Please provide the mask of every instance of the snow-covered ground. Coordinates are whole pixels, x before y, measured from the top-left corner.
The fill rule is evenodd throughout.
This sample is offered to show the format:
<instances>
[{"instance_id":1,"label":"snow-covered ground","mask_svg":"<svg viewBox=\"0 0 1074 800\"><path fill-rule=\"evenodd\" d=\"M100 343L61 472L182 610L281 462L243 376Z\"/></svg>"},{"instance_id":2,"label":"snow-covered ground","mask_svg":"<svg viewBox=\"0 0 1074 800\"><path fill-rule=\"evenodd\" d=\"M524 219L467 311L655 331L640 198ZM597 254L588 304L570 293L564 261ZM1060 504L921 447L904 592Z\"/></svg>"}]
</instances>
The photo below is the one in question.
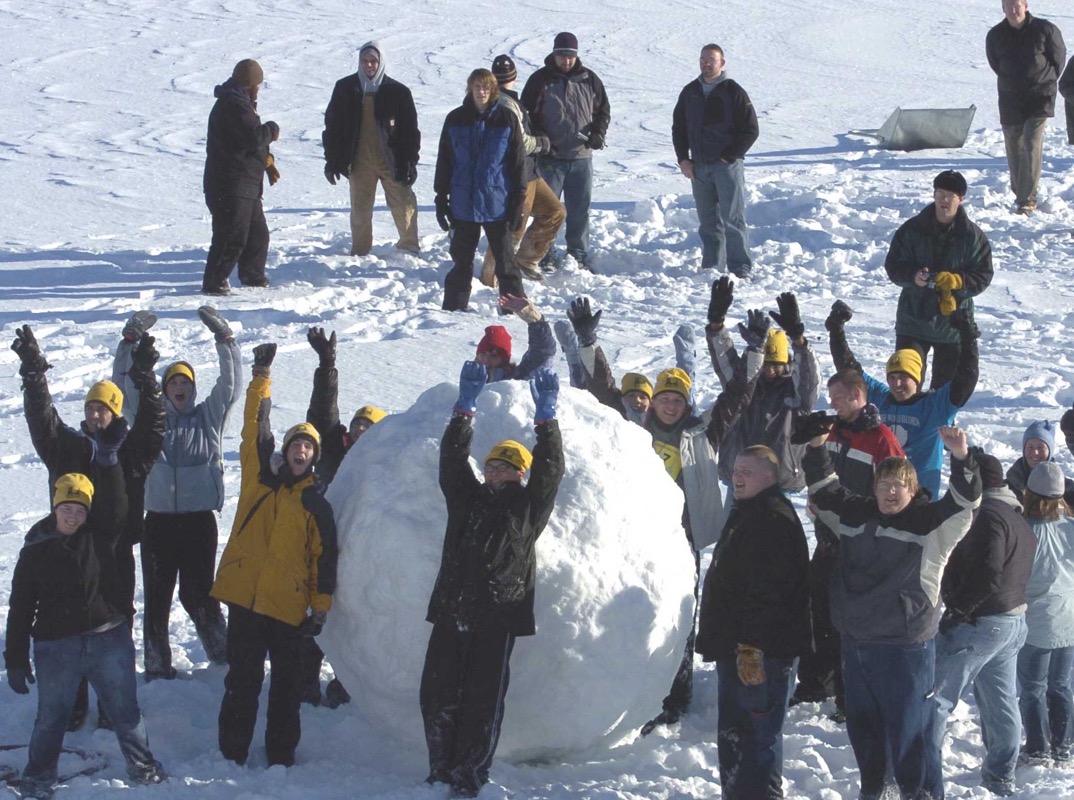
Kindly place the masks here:
<instances>
[{"instance_id":1,"label":"snow-covered ground","mask_svg":"<svg viewBox=\"0 0 1074 800\"><path fill-rule=\"evenodd\" d=\"M1039 213L1028 219L1012 215L992 76L984 57L984 33L1001 18L998 1L861 0L856 3L732 0L719 6L687 0L528 1L513 5L485 0L346 2L339 0L172 0L44 0L0 3L3 129L0 139L0 317L4 336L30 322L53 366L50 384L65 420L77 421L87 386L110 372L110 356L124 319L146 307L161 317L154 331L164 361L184 356L206 377L214 373L212 338L195 317L210 222L200 194L205 125L214 87L240 58L257 57L267 73L259 110L283 130L274 151L284 179L265 194L272 241L269 290L243 289L216 304L236 328L245 353L261 341L278 341L273 417L280 429L304 416L316 357L304 339L310 324L332 328L340 337L341 413L368 402L403 412L430 386L455 379L486 325L496 321L493 292L476 287L469 314L439 311L448 248L432 217L432 166L443 116L462 99L466 75L502 51L513 55L522 81L540 65L557 31L578 34L582 60L602 75L613 107L607 149L596 154L592 242L598 276L569 267L527 291L550 318L561 318L572 296L588 292L604 310L601 341L617 370L654 373L673 362L671 335L680 322L703 326L712 273L701 273L694 203L670 147L670 116L679 88L695 75L700 45L714 40L726 48L729 72L752 94L762 136L747 159L748 213L757 263L752 279L738 285L733 319L788 289L796 291L825 373L830 367L822 322L834 297L846 299L856 311L847 333L862 362L878 374L891 347L897 291L881 267L896 226L929 202L935 172L960 169L971 183L966 210L992 239L997 277L978 303L982 365L977 391L959 418L974 440L1010 464L1029 420L1057 418L1074 400L1074 358L1066 347L1074 317L1074 154L1060 122L1048 125ZM424 787L425 752L393 741L355 709L303 709L304 732L296 768L236 767L220 758L214 742L223 671L208 667L188 619L177 609L171 627L180 679L139 688L154 750L174 778L138 796L226 798L437 798L447 790ZM346 189L324 182L320 146L321 116L335 80L356 68L357 46L371 37L382 41L388 73L412 87L426 141L417 183L423 256L398 254L388 211L378 205L374 253L363 259L350 258ZM577 753L552 763L496 763L483 797L694 798L719 796L715 767L715 673L698 664L693 712L679 725L604 753ZM0 608L24 532L48 507L45 470L35 455L24 423L15 356L0 352ZM786 727L786 795L827 800L856 797L857 771L843 728L827 720L828 705L793 708ZM955 151L885 152L847 131L878 127L894 107L966 107L979 107L965 148ZM983 746L972 708L961 705L944 751L949 797L985 797L977 776ZM63 790L70 797L102 797L125 777L113 735L88 728L67 743L109 755L110 768ZM0 745L27 741L36 698L0 691ZM1074 796L1074 775L1036 767L1018 774L1020 797ZM228 437L229 493L220 528L227 532L235 509L238 424ZM1074 35L1070 5L1041 0L1031 8ZM714 376L701 367L697 395L706 407L718 390ZM14 750L0 760L22 766L24 751ZM520 350L523 324L507 320ZM1070 474L1074 460L1064 451L1058 457Z\"/></svg>"}]
</instances>

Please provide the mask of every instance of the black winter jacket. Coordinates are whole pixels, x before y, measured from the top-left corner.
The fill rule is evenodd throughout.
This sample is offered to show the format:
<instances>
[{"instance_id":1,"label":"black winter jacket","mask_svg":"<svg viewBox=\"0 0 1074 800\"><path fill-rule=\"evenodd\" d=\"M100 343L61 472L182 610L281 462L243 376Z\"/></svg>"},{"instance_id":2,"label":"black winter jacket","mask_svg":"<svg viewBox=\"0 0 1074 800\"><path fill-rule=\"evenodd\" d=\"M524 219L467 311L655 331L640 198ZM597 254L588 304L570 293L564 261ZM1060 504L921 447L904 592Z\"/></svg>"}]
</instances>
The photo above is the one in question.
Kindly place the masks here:
<instances>
[{"instance_id":1,"label":"black winter jacket","mask_svg":"<svg viewBox=\"0 0 1074 800\"><path fill-rule=\"evenodd\" d=\"M53 515L38 521L28 533L14 570L7 625L5 659L7 668L18 667L29 668L30 639L53 640L87 633L110 623L122 622L134 612L123 608L123 590L115 564L115 549L122 527L125 506L123 502L124 484L121 467L117 466L98 469L94 482L95 492L91 508L96 512L75 534L65 535L57 532Z\"/></svg>"},{"instance_id":2,"label":"black winter jacket","mask_svg":"<svg viewBox=\"0 0 1074 800\"><path fill-rule=\"evenodd\" d=\"M1016 30L1005 19L991 29L986 36L986 54L989 65L996 74L1001 125L1022 125L1027 119L1053 116L1058 80L1066 62L1065 46L1059 29L1049 21L1035 17L1027 12L1025 24Z\"/></svg>"},{"instance_id":3,"label":"black winter jacket","mask_svg":"<svg viewBox=\"0 0 1074 800\"><path fill-rule=\"evenodd\" d=\"M682 88L673 113L672 137L677 163L689 159L696 163L730 162L743 158L758 138L759 132L756 113L748 95L742 87L731 79L724 78L705 96L699 77Z\"/></svg>"},{"instance_id":4,"label":"black winter jacket","mask_svg":"<svg viewBox=\"0 0 1074 800\"><path fill-rule=\"evenodd\" d=\"M735 658L737 645L744 644L760 648L768 658L793 658L813 651L809 581L809 548L801 523L791 504L776 485L747 500L735 500L704 581L696 648L706 661Z\"/></svg>"},{"instance_id":5,"label":"black winter jacket","mask_svg":"<svg viewBox=\"0 0 1074 800\"><path fill-rule=\"evenodd\" d=\"M262 196L263 181L270 144L278 136L279 128L275 122L262 123L247 89L229 79L225 83L216 87L213 93L217 99L209 115L203 187L207 200L228 196L258 198Z\"/></svg>"},{"instance_id":6,"label":"black winter jacket","mask_svg":"<svg viewBox=\"0 0 1074 800\"><path fill-rule=\"evenodd\" d=\"M528 484L509 483L497 492L478 480L468 462L473 433L471 418L457 414L449 423L441 443L439 480L447 505L448 517L440 569L429 603L427 621L473 631L505 631L520 637L535 634L534 605L536 562L535 543L548 522L565 467L558 421L551 420L536 426L537 442Z\"/></svg>"},{"instance_id":7,"label":"black winter jacket","mask_svg":"<svg viewBox=\"0 0 1074 800\"><path fill-rule=\"evenodd\" d=\"M578 59L568 73L561 72L556 65L554 54L549 54L545 60L545 65L530 76L521 94L521 103L529 112L534 134L543 133L549 137L552 150L551 157L570 160L592 157L592 151L578 138L580 133L597 133L605 139L610 121L610 104L602 80Z\"/></svg>"},{"instance_id":8,"label":"black winter jacket","mask_svg":"<svg viewBox=\"0 0 1074 800\"><path fill-rule=\"evenodd\" d=\"M966 537L956 546L943 573L941 593L948 615L961 622L975 622L979 617L1006 613L1026 604L1026 586L1031 575L1036 547L1036 537L1031 526L1023 516L1018 500L1007 487L984 490L981 506Z\"/></svg>"},{"instance_id":9,"label":"black winter jacket","mask_svg":"<svg viewBox=\"0 0 1074 800\"><path fill-rule=\"evenodd\" d=\"M374 96L373 105L375 121L386 162L397 180L403 180L406 167L418 164L421 139L415 106L410 88L386 75ZM348 175L358 147L364 98L360 75L356 72L337 81L324 115L325 127L322 136L325 160L331 172Z\"/></svg>"},{"instance_id":10,"label":"black winter jacket","mask_svg":"<svg viewBox=\"0 0 1074 800\"><path fill-rule=\"evenodd\" d=\"M1023 499L1031 470L1024 456L1022 456L1014 462L1005 475L1006 483L1013 491L1020 503ZM1065 489L1063 498L1070 506L1074 507L1074 482L1068 476L1065 480ZM1068 447L1074 453L1074 447L1070 447L1072 441L1068 440Z\"/></svg>"}]
</instances>

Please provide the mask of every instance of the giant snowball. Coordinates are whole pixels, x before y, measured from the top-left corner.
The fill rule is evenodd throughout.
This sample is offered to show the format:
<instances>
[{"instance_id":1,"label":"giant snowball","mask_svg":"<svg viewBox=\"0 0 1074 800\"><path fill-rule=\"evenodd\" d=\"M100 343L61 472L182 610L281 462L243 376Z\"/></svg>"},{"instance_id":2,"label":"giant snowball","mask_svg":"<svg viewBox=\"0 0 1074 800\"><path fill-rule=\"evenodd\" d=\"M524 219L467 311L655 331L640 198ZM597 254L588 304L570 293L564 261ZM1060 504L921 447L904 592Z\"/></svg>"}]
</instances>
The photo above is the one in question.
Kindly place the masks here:
<instances>
[{"instance_id":1,"label":"giant snowball","mask_svg":"<svg viewBox=\"0 0 1074 800\"><path fill-rule=\"evenodd\" d=\"M499 754L519 759L556 755L616 743L656 714L677 670L692 617L694 563L681 524L683 497L652 450L649 436L579 390L561 390L559 412L567 466L550 521L537 543L536 636L517 639ZM371 722L406 742L424 743L418 696L425 651L431 628L424 616L439 567L446 521L445 502L438 485L438 447L457 394L457 386L444 383L425 392L407 412L389 417L369 430L347 456L327 495L334 509L340 540L339 578L332 611L321 642L334 669ZM495 443L507 437L534 446L533 403L527 382L506 381L488 385L479 398L472 455L475 470Z\"/></svg>"}]
</instances>

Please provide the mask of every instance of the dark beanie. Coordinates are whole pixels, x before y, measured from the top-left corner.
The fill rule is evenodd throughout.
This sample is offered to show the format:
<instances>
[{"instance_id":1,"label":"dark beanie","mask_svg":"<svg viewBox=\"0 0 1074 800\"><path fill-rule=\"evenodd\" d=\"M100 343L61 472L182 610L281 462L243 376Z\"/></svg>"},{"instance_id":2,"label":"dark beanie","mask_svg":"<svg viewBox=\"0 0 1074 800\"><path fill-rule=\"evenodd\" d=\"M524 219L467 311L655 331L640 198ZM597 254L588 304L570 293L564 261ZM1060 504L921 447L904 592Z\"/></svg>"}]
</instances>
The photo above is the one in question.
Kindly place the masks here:
<instances>
[{"instance_id":1,"label":"dark beanie","mask_svg":"<svg viewBox=\"0 0 1074 800\"><path fill-rule=\"evenodd\" d=\"M491 71L496 78L499 84L504 85L517 79L517 72L515 64L511 58L505 54L501 54L496 57L493 62Z\"/></svg>"},{"instance_id":2,"label":"dark beanie","mask_svg":"<svg viewBox=\"0 0 1074 800\"><path fill-rule=\"evenodd\" d=\"M995 489L1003 487L1005 483L1004 471L1001 462L994 456L990 454L980 453L976 453L976 460L979 466L984 489Z\"/></svg>"},{"instance_id":3,"label":"dark beanie","mask_svg":"<svg viewBox=\"0 0 1074 800\"><path fill-rule=\"evenodd\" d=\"M236 64L233 70L232 79L245 87L252 88L261 84L264 80L264 73L258 62L252 59L244 59Z\"/></svg>"},{"instance_id":4,"label":"dark beanie","mask_svg":"<svg viewBox=\"0 0 1074 800\"><path fill-rule=\"evenodd\" d=\"M553 52L557 54L568 55L576 55L578 51L578 42L577 38L573 33L567 32L561 32L554 38Z\"/></svg>"},{"instance_id":5,"label":"dark beanie","mask_svg":"<svg viewBox=\"0 0 1074 800\"><path fill-rule=\"evenodd\" d=\"M947 170L938 174L935 178L933 184L934 189L940 189L952 192L964 198L968 188L966 180L962 174L953 170Z\"/></svg>"}]
</instances>

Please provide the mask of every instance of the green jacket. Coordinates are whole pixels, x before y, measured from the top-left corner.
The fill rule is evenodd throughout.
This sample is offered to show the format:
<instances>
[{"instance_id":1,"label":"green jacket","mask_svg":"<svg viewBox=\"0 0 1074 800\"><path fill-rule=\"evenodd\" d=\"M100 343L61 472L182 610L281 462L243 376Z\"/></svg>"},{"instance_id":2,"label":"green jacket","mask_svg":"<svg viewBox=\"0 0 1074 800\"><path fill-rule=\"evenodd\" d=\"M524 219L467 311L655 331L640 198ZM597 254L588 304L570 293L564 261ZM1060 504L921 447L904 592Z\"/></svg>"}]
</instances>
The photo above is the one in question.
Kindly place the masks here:
<instances>
[{"instance_id":1,"label":"green jacket","mask_svg":"<svg viewBox=\"0 0 1074 800\"><path fill-rule=\"evenodd\" d=\"M903 224L894 235L885 263L885 268L891 281L902 288L896 316L896 333L934 344L959 343L959 333L939 311L939 292L933 288L916 286L913 278L920 269L928 268L933 275L945 271L962 275L963 287L953 292L959 308L973 309L973 298L988 288L993 276L991 248L985 235L978 226L970 221L963 208L958 209L955 219L945 229L935 218L935 204L929 204L923 211Z\"/></svg>"}]
</instances>

